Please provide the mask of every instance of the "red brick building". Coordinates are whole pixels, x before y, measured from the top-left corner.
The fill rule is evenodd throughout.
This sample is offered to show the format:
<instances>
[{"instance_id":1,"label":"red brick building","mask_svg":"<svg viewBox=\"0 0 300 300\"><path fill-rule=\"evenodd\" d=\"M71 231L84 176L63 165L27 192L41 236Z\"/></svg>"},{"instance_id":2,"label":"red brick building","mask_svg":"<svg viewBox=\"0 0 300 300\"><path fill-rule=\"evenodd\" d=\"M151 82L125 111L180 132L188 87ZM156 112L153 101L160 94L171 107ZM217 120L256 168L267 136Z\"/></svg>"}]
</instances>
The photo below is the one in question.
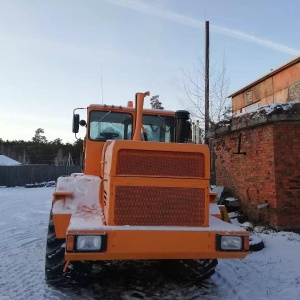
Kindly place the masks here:
<instances>
[{"instance_id":1,"label":"red brick building","mask_svg":"<svg viewBox=\"0 0 300 300\"><path fill-rule=\"evenodd\" d=\"M217 184L227 186L242 202L242 210L255 222L268 224L280 230L285 229L300 230L300 57L275 70L231 95L232 99L234 117L228 126L219 127L212 132ZM268 203L268 207L256 208L261 204ZM256 109L267 104L272 104L264 108ZM271 103L286 103L276 105ZM241 112L246 112L241 115L236 115ZM299 102L289 103L298 100Z\"/></svg>"}]
</instances>

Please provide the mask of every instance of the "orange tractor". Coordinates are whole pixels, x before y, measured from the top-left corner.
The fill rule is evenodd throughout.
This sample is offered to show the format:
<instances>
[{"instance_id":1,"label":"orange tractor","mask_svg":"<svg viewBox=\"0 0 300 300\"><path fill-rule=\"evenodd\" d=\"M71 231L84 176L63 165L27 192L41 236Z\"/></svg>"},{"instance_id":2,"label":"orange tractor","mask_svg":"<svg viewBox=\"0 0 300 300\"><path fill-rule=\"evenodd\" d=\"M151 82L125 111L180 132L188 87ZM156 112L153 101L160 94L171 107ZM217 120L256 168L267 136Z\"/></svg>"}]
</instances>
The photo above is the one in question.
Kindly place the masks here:
<instances>
[{"instance_id":1,"label":"orange tractor","mask_svg":"<svg viewBox=\"0 0 300 300\"><path fill-rule=\"evenodd\" d=\"M128 107L100 105L90 105L87 109L87 121L80 120L79 114L73 114L73 133L78 133L80 125L86 127L86 136L83 143L84 159L83 173L77 173L67 177L58 178L51 209L47 241L45 271L48 283L59 281L77 266L119 260L157 260L166 264L172 271L192 280L203 280L213 274L219 258L244 258L249 252L249 236L248 232L223 220L221 212L215 200L215 195L210 193L210 163L209 150L206 145L187 143L190 129L189 115L188 111L172 111L149 109L143 109L144 98L150 93L136 93L135 107Z\"/></svg>"}]
</instances>

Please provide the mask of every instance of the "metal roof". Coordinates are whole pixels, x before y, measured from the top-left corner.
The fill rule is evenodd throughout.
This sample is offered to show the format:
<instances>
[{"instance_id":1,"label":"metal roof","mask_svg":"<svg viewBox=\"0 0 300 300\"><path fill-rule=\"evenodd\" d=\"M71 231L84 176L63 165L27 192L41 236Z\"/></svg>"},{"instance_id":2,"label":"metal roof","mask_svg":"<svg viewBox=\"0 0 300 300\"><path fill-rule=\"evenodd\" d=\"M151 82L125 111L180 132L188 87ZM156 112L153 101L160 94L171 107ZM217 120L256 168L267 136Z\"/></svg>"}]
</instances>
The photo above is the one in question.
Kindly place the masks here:
<instances>
[{"instance_id":1,"label":"metal roof","mask_svg":"<svg viewBox=\"0 0 300 300\"><path fill-rule=\"evenodd\" d=\"M21 165L21 163L4 155L2 154L0 154L0 166L10 166Z\"/></svg>"},{"instance_id":2,"label":"metal roof","mask_svg":"<svg viewBox=\"0 0 300 300\"><path fill-rule=\"evenodd\" d=\"M229 95L228 94L228 99L230 96L230 98L234 97L239 94L249 89L255 85L274 75L291 66L299 62L300 62L300 56L296 58L281 66L274 70L273 70L266 74L262 77L256 80L239 90Z\"/></svg>"}]
</instances>

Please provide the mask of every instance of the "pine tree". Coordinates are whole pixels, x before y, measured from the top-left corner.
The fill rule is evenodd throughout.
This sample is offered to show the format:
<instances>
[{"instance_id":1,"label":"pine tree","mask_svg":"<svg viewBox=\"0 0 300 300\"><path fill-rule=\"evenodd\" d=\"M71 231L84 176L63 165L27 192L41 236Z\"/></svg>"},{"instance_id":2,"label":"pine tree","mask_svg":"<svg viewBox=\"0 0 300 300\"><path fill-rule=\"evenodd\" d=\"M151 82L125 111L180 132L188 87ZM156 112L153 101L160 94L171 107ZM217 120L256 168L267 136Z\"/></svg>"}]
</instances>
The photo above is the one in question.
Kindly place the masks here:
<instances>
[{"instance_id":1,"label":"pine tree","mask_svg":"<svg viewBox=\"0 0 300 300\"><path fill-rule=\"evenodd\" d=\"M150 100L150 104L153 109L164 109L164 107L162 107L162 103L159 100L159 95L154 95L156 96L152 96Z\"/></svg>"},{"instance_id":2,"label":"pine tree","mask_svg":"<svg viewBox=\"0 0 300 300\"><path fill-rule=\"evenodd\" d=\"M47 139L46 138L43 134L44 134L44 129L40 128L39 128L35 131L35 134L33 138L32 139L33 142L38 143L47 143Z\"/></svg>"}]
</instances>

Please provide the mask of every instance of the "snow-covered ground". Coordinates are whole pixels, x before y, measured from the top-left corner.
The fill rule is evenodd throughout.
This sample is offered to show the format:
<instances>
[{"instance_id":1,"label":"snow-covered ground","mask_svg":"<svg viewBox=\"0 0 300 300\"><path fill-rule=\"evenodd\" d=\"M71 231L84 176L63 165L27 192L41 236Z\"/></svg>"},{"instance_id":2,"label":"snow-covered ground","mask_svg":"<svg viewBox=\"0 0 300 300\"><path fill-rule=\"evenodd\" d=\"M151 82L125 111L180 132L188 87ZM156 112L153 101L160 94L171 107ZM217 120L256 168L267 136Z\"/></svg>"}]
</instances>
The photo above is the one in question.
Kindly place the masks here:
<instances>
[{"instance_id":1,"label":"snow-covered ground","mask_svg":"<svg viewBox=\"0 0 300 300\"><path fill-rule=\"evenodd\" d=\"M100 272L88 285L80 286L76 284L61 288L54 288L46 285L44 278L44 267L45 243L50 206L54 188L47 187L33 189L19 188L0 188L0 300L37 299L194 299L206 299L210 300L223 299L288 299L295 300L300 298L300 260L299 256L300 242L300 235L287 232L276 233L271 231L260 234L265 242L265 248L258 252L253 253L243 260L220 260L215 274L208 280L201 284L190 284L175 282L166 276L156 268L155 264L136 262L112 266L110 270L104 273Z\"/></svg>"}]
</instances>

